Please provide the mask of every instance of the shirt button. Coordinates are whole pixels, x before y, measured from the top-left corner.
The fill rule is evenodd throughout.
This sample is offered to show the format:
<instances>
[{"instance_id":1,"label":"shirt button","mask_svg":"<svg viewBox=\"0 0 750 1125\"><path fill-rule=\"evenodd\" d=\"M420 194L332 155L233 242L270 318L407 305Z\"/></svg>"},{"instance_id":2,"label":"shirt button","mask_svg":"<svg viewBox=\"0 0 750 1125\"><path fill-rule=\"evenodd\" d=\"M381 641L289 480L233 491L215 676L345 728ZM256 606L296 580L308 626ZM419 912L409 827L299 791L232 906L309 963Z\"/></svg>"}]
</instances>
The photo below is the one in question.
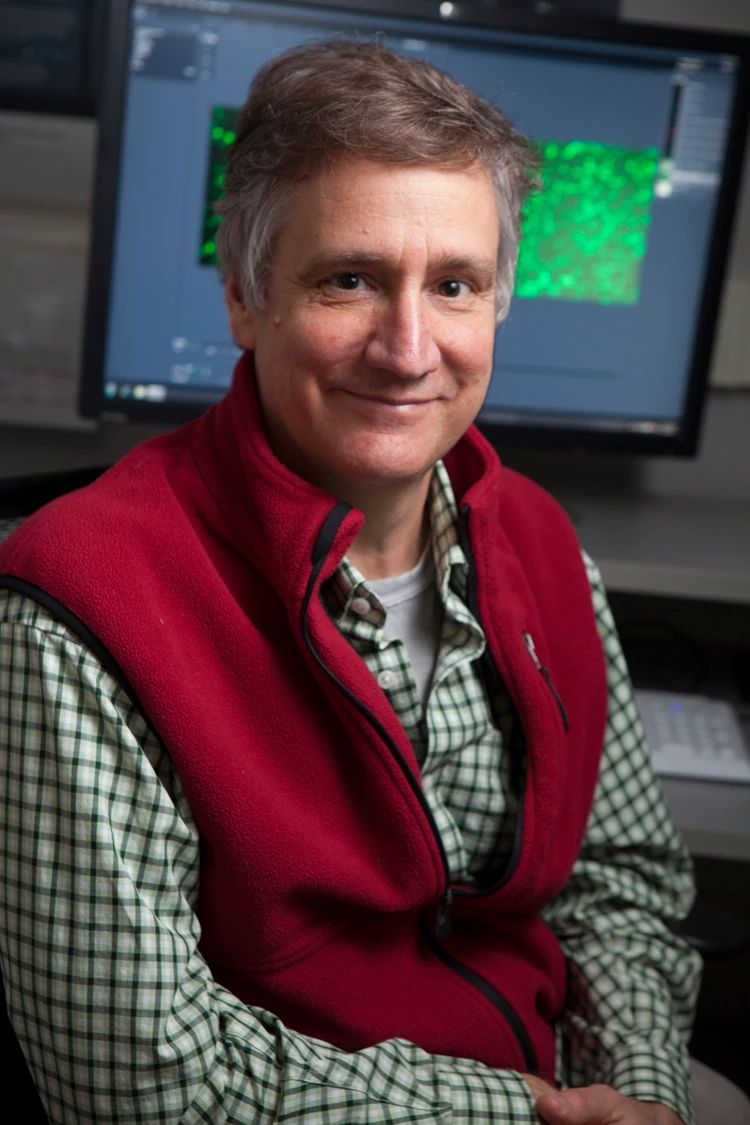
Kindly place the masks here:
<instances>
[{"instance_id":1,"label":"shirt button","mask_svg":"<svg viewBox=\"0 0 750 1125\"><path fill-rule=\"evenodd\" d=\"M353 613L360 617L364 617L369 613L371 608L369 600L366 597L358 596L351 601L351 609Z\"/></svg>"},{"instance_id":2,"label":"shirt button","mask_svg":"<svg viewBox=\"0 0 750 1125\"><path fill-rule=\"evenodd\" d=\"M387 689L393 686L396 681L396 676L391 670L383 670L378 674L377 679L379 686L384 689Z\"/></svg>"}]
</instances>

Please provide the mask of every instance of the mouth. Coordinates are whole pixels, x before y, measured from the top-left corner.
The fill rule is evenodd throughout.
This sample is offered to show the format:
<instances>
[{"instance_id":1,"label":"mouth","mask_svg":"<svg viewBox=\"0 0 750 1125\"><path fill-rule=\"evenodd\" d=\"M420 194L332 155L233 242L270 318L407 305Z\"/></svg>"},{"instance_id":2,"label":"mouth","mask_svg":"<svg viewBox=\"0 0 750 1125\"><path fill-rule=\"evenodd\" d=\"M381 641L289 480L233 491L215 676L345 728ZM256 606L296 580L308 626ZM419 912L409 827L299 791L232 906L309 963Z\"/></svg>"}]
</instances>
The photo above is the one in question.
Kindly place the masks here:
<instances>
[{"instance_id":1,"label":"mouth","mask_svg":"<svg viewBox=\"0 0 750 1125\"><path fill-rule=\"evenodd\" d=\"M376 393L346 391L350 396L366 405L371 405L376 408L381 408L398 412L404 412L415 411L428 406L435 401L435 397L408 397L394 396Z\"/></svg>"}]
</instances>

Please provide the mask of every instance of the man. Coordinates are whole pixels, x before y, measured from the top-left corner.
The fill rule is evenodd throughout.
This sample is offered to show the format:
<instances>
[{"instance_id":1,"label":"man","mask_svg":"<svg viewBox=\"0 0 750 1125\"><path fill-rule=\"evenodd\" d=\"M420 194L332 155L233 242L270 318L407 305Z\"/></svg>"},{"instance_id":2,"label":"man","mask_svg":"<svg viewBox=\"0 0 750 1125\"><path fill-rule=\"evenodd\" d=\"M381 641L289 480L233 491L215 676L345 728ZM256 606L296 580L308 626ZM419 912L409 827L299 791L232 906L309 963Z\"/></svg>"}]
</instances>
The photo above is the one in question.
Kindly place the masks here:
<instances>
[{"instance_id":1,"label":"man","mask_svg":"<svg viewBox=\"0 0 750 1125\"><path fill-rule=\"evenodd\" d=\"M553 500L501 467L472 425L490 378L495 322L507 312L517 246L519 205L531 173L528 148L498 111L435 70L375 46L336 42L286 54L260 73L244 109L227 176L221 246L231 330L244 351L228 398L198 422L136 450L96 483L33 516L0 554L4 582L0 669L6 751L2 963L11 1016L53 1122L562 1122L666 1125L692 1119L685 1047L699 965L667 925L690 905L690 867L654 784L602 586Z\"/></svg>"}]
</instances>

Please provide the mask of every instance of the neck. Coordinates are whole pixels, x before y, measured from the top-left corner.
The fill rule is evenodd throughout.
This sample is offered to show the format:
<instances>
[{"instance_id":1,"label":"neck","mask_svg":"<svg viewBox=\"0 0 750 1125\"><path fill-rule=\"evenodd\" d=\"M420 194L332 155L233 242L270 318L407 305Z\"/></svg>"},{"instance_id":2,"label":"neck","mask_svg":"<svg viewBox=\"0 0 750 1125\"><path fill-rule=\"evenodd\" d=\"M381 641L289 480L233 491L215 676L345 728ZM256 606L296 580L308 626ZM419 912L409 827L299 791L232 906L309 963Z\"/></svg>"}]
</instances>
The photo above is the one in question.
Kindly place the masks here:
<instances>
[{"instance_id":1,"label":"neck","mask_svg":"<svg viewBox=\"0 0 750 1125\"><path fill-rule=\"evenodd\" d=\"M397 576L406 572L416 566L423 551L429 534L428 499L431 474L427 474L424 478L410 485L367 492L366 496L347 495L346 499L365 514L365 525L348 551L348 557L366 579L375 580Z\"/></svg>"}]
</instances>

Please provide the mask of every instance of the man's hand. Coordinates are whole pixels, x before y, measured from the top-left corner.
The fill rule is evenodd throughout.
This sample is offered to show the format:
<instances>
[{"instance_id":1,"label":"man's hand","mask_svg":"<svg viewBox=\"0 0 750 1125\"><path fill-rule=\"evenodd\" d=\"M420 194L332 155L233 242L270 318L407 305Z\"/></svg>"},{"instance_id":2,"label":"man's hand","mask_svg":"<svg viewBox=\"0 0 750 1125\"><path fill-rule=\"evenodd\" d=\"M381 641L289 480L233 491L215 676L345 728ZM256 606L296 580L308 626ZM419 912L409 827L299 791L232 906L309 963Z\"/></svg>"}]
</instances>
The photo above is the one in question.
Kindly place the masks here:
<instances>
[{"instance_id":1,"label":"man's hand","mask_svg":"<svg viewBox=\"0 0 750 1125\"><path fill-rule=\"evenodd\" d=\"M530 1088L533 1096L537 1100L546 1094L556 1095L558 1092L556 1088L537 1076L523 1073L521 1076Z\"/></svg>"},{"instance_id":2,"label":"man's hand","mask_svg":"<svg viewBox=\"0 0 750 1125\"><path fill-rule=\"evenodd\" d=\"M529 1083L536 1098L536 1109L542 1121L549 1125L683 1125L681 1119L670 1109L663 1105L638 1101L625 1097L607 1085L595 1085L561 1091L553 1091L548 1087L539 1093L539 1088L547 1084L534 1079Z\"/></svg>"}]
</instances>

